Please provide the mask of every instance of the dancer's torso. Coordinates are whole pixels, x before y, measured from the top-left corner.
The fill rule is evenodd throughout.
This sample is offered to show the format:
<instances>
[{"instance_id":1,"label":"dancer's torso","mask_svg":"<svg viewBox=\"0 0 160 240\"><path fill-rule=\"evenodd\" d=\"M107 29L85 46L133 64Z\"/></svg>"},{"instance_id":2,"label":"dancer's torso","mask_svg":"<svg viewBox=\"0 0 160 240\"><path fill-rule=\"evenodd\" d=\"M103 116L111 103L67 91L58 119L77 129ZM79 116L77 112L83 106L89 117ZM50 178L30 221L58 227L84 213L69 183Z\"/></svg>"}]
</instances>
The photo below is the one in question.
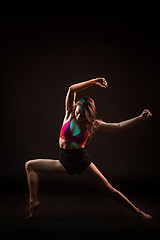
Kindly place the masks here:
<instances>
[{"instance_id":1,"label":"dancer's torso","mask_svg":"<svg viewBox=\"0 0 160 240\"><path fill-rule=\"evenodd\" d=\"M59 144L60 148L71 149L77 149L84 148L89 136L89 134L88 130L84 130L76 120L72 114L71 113L67 119L65 116L63 123L63 125L60 132Z\"/></svg>"}]
</instances>

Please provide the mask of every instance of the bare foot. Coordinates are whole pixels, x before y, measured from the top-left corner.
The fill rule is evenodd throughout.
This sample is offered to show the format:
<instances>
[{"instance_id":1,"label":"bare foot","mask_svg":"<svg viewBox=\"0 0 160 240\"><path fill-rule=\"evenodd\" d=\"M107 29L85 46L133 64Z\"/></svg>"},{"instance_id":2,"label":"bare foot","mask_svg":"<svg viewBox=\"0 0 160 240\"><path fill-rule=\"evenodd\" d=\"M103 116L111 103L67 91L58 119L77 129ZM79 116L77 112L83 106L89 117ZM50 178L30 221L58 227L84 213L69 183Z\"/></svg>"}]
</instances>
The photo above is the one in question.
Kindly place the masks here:
<instances>
[{"instance_id":1,"label":"bare foot","mask_svg":"<svg viewBox=\"0 0 160 240\"><path fill-rule=\"evenodd\" d=\"M34 218L35 215L37 210L40 206L40 202L39 201L33 202L35 201L31 201L29 205L29 214L26 218L25 216L25 219L30 219Z\"/></svg>"},{"instance_id":2,"label":"bare foot","mask_svg":"<svg viewBox=\"0 0 160 240\"><path fill-rule=\"evenodd\" d=\"M145 219L149 219L147 220L152 219L152 216L143 212L144 211L139 210L138 216L141 218Z\"/></svg>"}]
</instances>

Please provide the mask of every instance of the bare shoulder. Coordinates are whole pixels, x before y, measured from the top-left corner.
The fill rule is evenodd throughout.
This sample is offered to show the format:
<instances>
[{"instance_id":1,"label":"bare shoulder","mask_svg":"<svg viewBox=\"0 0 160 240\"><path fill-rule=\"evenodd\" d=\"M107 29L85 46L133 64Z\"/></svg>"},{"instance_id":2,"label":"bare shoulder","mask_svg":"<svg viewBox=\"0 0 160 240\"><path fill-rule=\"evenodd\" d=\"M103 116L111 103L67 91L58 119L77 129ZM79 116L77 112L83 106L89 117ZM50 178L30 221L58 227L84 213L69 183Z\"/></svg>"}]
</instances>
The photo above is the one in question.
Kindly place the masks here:
<instances>
[{"instance_id":1,"label":"bare shoulder","mask_svg":"<svg viewBox=\"0 0 160 240\"><path fill-rule=\"evenodd\" d=\"M102 122L102 120L100 119L95 119L94 125L95 127L95 131L100 129Z\"/></svg>"},{"instance_id":2,"label":"bare shoulder","mask_svg":"<svg viewBox=\"0 0 160 240\"><path fill-rule=\"evenodd\" d=\"M100 119L95 119L96 124L100 126L101 125L103 121Z\"/></svg>"}]
</instances>

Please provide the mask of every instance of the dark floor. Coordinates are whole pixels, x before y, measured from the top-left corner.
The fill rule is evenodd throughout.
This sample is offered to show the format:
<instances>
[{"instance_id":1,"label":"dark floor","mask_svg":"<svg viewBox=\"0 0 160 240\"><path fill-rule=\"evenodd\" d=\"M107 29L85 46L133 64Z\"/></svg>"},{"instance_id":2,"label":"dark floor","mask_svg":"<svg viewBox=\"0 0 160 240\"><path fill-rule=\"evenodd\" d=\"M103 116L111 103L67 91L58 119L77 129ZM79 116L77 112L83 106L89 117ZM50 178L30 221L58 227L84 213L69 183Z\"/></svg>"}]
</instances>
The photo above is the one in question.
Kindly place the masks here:
<instances>
[{"instance_id":1,"label":"dark floor","mask_svg":"<svg viewBox=\"0 0 160 240\"><path fill-rule=\"evenodd\" d=\"M40 194L39 198L42 204L37 215L36 219L30 220L25 220L24 217L27 213L28 201L28 196L25 194L8 195L4 193L1 197L0 214L1 212L1 239L23 239L25 236L25 239L52 239L58 236L72 236L74 239L80 236L84 238L95 237L103 237L105 239L112 236L111 240L119 236L124 237L127 239L135 239L144 236L153 239L157 238L159 233L159 219L160 213L159 198L155 198L138 196L128 196L132 202L133 202L140 208L153 215L153 219L149 221L142 220L138 218L128 210L118 204L109 198L96 194L81 194L62 194L59 195L47 194Z\"/></svg>"}]
</instances>

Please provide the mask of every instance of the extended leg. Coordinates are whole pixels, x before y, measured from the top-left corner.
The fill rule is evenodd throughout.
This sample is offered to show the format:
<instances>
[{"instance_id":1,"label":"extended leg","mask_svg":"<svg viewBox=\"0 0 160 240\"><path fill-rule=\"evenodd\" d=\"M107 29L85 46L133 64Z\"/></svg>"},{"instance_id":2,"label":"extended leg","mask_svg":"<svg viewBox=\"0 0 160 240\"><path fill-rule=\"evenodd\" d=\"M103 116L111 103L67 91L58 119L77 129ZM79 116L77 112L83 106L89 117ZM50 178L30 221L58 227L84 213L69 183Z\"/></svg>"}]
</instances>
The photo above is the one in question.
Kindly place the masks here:
<instances>
[{"instance_id":1,"label":"extended leg","mask_svg":"<svg viewBox=\"0 0 160 240\"><path fill-rule=\"evenodd\" d=\"M111 196L112 198L124 206L130 209L135 213L138 215L148 219L153 217L149 216L151 215L146 214L133 205L123 194L116 189L111 186L107 180L92 162L89 167L82 173L82 176L89 180L89 181L97 187L103 192L107 195Z\"/></svg>"}]
</instances>

